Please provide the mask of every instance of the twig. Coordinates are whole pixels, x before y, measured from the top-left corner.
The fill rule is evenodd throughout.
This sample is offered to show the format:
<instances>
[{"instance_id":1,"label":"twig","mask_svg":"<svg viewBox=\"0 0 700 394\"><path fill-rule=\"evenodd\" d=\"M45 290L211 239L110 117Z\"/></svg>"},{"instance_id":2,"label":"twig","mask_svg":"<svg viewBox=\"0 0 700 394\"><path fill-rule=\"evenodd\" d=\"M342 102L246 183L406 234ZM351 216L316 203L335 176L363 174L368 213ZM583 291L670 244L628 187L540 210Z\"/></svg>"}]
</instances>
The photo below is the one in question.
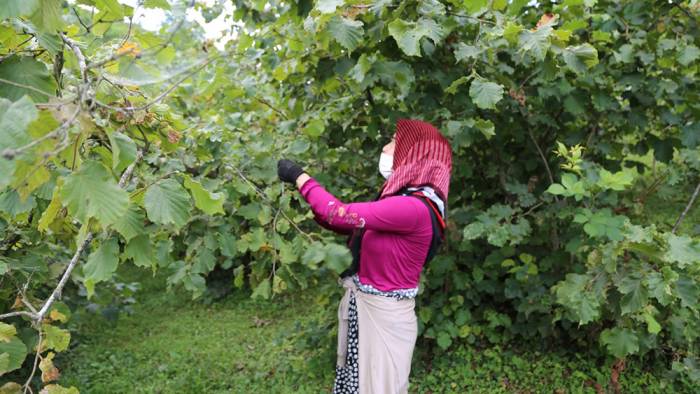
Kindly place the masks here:
<instances>
[{"instance_id":1,"label":"twig","mask_svg":"<svg viewBox=\"0 0 700 394\"><path fill-rule=\"evenodd\" d=\"M127 32L122 41L120 44L120 47L127 43L127 42L130 37L132 30L133 20L133 16L130 16L129 19L129 24ZM136 12L136 9L133 11Z\"/></svg>"},{"instance_id":2,"label":"twig","mask_svg":"<svg viewBox=\"0 0 700 394\"><path fill-rule=\"evenodd\" d=\"M39 332L39 336L37 344L37 348L33 366L32 371L24 386L24 393L26 394L29 390L31 393L30 383L33 378L36 371L38 365L38 361L40 357L42 341L43 339L43 335L40 326L37 332Z\"/></svg>"},{"instance_id":3,"label":"twig","mask_svg":"<svg viewBox=\"0 0 700 394\"><path fill-rule=\"evenodd\" d=\"M550 168L546 158L544 154L539 145L534 137L530 128L528 126L528 134L536 148L539 154L541 159L545 166L548 176L551 185L552 183L553 185L554 181L553 176Z\"/></svg>"},{"instance_id":4,"label":"twig","mask_svg":"<svg viewBox=\"0 0 700 394\"><path fill-rule=\"evenodd\" d=\"M60 298L61 293L80 257L83 251L93 238L93 232L88 232L83 242L79 245L74 254L58 284L37 314L36 313L35 321L41 321L57 298Z\"/></svg>"},{"instance_id":5,"label":"twig","mask_svg":"<svg viewBox=\"0 0 700 394\"><path fill-rule=\"evenodd\" d=\"M283 118L288 119L288 116L280 110L271 105L268 101L262 98L256 96L255 99L266 106L271 109L275 112L281 115Z\"/></svg>"},{"instance_id":6,"label":"twig","mask_svg":"<svg viewBox=\"0 0 700 394\"><path fill-rule=\"evenodd\" d=\"M523 81L519 86L518 90L522 89L527 82L533 77L538 74L541 70L539 68L536 70L524 79Z\"/></svg>"},{"instance_id":7,"label":"twig","mask_svg":"<svg viewBox=\"0 0 700 394\"><path fill-rule=\"evenodd\" d=\"M481 23L485 23L493 25L497 25L497 23L492 21L481 18L475 17L468 15L461 14L449 11L445 12L449 15L466 18L469 19L480 22Z\"/></svg>"},{"instance_id":8,"label":"twig","mask_svg":"<svg viewBox=\"0 0 700 394\"><path fill-rule=\"evenodd\" d=\"M36 315L36 320L40 322L46 314L51 306L58 297L59 299L63 288L67 282L73 269L74 269L83 251L93 238L93 233L89 231L84 240L77 249L57 286ZM119 186L123 187L133 172L136 165L142 157L140 150L137 154L136 158L124 172L119 182Z\"/></svg>"},{"instance_id":9,"label":"twig","mask_svg":"<svg viewBox=\"0 0 700 394\"><path fill-rule=\"evenodd\" d=\"M80 106L78 105L76 109L69 119L67 120L56 129L33 141L21 147L13 149L14 148L7 148L1 152L1 156L8 160L11 160L25 151L44 141L48 139L53 138L65 132L76 120L80 112Z\"/></svg>"},{"instance_id":10,"label":"twig","mask_svg":"<svg viewBox=\"0 0 700 394\"><path fill-rule=\"evenodd\" d=\"M198 66L192 71L188 73L182 78L177 81L171 85L168 89L157 96L154 99L147 103L137 107L114 107L114 109L124 111L138 111L147 109L160 101L164 98L169 94L183 82L198 72L213 61L219 58L219 56L213 56L208 59Z\"/></svg>"},{"instance_id":11,"label":"twig","mask_svg":"<svg viewBox=\"0 0 700 394\"><path fill-rule=\"evenodd\" d=\"M134 170L136 165L143 157L143 152L139 150L137 153L135 158L133 162L127 168L122 175L118 184L120 188L123 188L128 181L132 174Z\"/></svg>"},{"instance_id":12,"label":"twig","mask_svg":"<svg viewBox=\"0 0 700 394\"><path fill-rule=\"evenodd\" d=\"M88 69L92 69L101 67L108 63L130 54L136 49L134 48L130 48L130 49L119 52L115 52L107 58L101 61L93 63L90 63L87 67Z\"/></svg>"},{"instance_id":13,"label":"twig","mask_svg":"<svg viewBox=\"0 0 700 394\"><path fill-rule=\"evenodd\" d=\"M528 215L534 211L537 208L543 204L544 204L544 201L542 201L534 205L530 208L522 215L523 217Z\"/></svg>"},{"instance_id":14,"label":"twig","mask_svg":"<svg viewBox=\"0 0 700 394\"><path fill-rule=\"evenodd\" d=\"M268 205L272 206L271 202L263 192L243 174L239 168L232 166L235 170L239 177L251 186L254 190ZM314 241L311 235L305 232L298 227L297 224L282 211L280 210L281 215L300 233L307 237L308 239Z\"/></svg>"},{"instance_id":15,"label":"twig","mask_svg":"<svg viewBox=\"0 0 700 394\"><path fill-rule=\"evenodd\" d=\"M78 20L80 25L84 27L89 34L90 31L90 27L86 25L85 24L80 17L75 7L71 7L74 13Z\"/></svg>"},{"instance_id":16,"label":"twig","mask_svg":"<svg viewBox=\"0 0 700 394\"><path fill-rule=\"evenodd\" d=\"M699 182L694 191L694 192L684 210L679 217L674 225L671 232L675 234L678 228L686 215L689 211L692 205L700 192L700 182Z\"/></svg>"},{"instance_id":17,"label":"twig","mask_svg":"<svg viewBox=\"0 0 700 394\"><path fill-rule=\"evenodd\" d=\"M62 32L60 35L62 39L71 49L78 60L78 64L83 82L88 83L87 66L86 60L81 50L76 42L66 36Z\"/></svg>"},{"instance_id":18,"label":"twig","mask_svg":"<svg viewBox=\"0 0 700 394\"><path fill-rule=\"evenodd\" d=\"M3 320L11 317L20 316L25 316L31 319L35 319L35 314L31 312L23 311L18 311L14 312L11 312L3 314L0 315L0 320Z\"/></svg>"}]
</instances>

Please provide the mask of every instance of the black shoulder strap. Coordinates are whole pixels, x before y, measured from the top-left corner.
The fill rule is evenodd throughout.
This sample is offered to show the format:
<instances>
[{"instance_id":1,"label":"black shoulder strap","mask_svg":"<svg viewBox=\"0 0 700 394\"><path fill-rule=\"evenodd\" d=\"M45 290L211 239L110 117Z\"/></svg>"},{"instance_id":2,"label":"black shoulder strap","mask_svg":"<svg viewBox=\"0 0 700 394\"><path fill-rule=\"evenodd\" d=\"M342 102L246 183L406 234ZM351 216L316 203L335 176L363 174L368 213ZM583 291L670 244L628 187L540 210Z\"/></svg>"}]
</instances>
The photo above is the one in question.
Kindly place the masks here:
<instances>
[{"instance_id":1,"label":"black shoulder strap","mask_svg":"<svg viewBox=\"0 0 700 394\"><path fill-rule=\"evenodd\" d=\"M438 250L442 243L442 231L438 223L438 219L434 210L429 204L428 199L420 196L412 195L422 201L427 207L431 217L432 231L432 238L430 247L427 254L424 266L428 264L433 258L437 253Z\"/></svg>"}]
</instances>

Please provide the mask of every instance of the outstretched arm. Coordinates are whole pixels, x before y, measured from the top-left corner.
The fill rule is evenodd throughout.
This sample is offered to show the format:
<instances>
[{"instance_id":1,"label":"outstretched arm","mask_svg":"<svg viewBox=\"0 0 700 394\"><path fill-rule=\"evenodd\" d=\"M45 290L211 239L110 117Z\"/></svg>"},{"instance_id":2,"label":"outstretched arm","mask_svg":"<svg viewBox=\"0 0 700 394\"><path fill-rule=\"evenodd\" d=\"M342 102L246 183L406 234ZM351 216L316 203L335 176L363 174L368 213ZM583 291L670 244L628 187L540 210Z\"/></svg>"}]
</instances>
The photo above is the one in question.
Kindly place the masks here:
<instances>
[{"instance_id":1,"label":"outstretched arm","mask_svg":"<svg viewBox=\"0 0 700 394\"><path fill-rule=\"evenodd\" d=\"M378 231L405 233L413 231L418 224L419 208L411 198L399 197L390 197L377 201L370 202L344 203L325 190L317 181L306 174L302 174L295 180L302 195L309 204L316 217L331 226L335 232L340 230L349 231L355 228L366 228Z\"/></svg>"},{"instance_id":2,"label":"outstretched arm","mask_svg":"<svg viewBox=\"0 0 700 394\"><path fill-rule=\"evenodd\" d=\"M351 229L342 228L337 226L334 226L325 221L324 218L315 213L314 214L314 219L318 224L327 229L336 232L336 233L348 235L352 233ZM303 173L297 178L296 183L298 189L300 189L306 181L310 179L310 175Z\"/></svg>"},{"instance_id":3,"label":"outstretched arm","mask_svg":"<svg viewBox=\"0 0 700 394\"><path fill-rule=\"evenodd\" d=\"M314 219L318 224L327 229L334 232L341 234L348 235L352 233L352 230L332 225L326 222L323 218L316 214L314 214Z\"/></svg>"}]
</instances>

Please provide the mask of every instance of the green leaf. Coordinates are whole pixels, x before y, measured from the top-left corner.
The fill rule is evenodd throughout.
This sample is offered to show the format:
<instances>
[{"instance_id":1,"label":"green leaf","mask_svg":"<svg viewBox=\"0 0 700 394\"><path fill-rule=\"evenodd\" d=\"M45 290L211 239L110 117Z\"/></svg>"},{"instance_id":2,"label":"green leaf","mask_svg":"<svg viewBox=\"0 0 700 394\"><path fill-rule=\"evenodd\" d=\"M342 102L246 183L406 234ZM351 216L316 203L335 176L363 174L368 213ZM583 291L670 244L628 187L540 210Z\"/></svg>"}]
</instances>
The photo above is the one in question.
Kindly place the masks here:
<instances>
[{"instance_id":1,"label":"green leaf","mask_svg":"<svg viewBox=\"0 0 700 394\"><path fill-rule=\"evenodd\" d=\"M610 354L618 358L623 358L631 354L633 354L639 351L639 339L633 330L616 327L611 329L606 329L601 333L600 338L601 342L606 346Z\"/></svg>"},{"instance_id":2,"label":"green leaf","mask_svg":"<svg viewBox=\"0 0 700 394\"><path fill-rule=\"evenodd\" d=\"M598 64L598 56L596 48L591 45L586 43L581 45L567 47L563 52L563 57L566 64L571 70L578 74L581 74L585 72L590 68Z\"/></svg>"},{"instance_id":3,"label":"green leaf","mask_svg":"<svg viewBox=\"0 0 700 394\"><path fill-rule=\"evenodd\" d=\"M418 9L418 13L425 16L443 16L446 12L446 8L444 4L437 0L424 0L419 2Z\"/></svg>"},{"instance_id":4,"label":"green leaf","mask_svg":"<svg viewBox=\"0 0 700 394\"><path fill-rule=\"evenodd\" d=\"M459 62L465 59L473 59L477 58L477 56L483 52L483 49L472 45L467 45L463 43L459 43L454 53L456 58L457 62Z\"/></svg>"},{"instance_id":5,"label":"green leaf","mask_svg":"<svg viewBox=\"0 0 700 394\"><path fill-rule=\"evenodd\" d=\"M66 178L64 185L61 189L61 195L62 203L67 206L69 213L84 223L91 217L97 218L104 225L113 224L120 220L127 212L129 201L129 196L127 192L120 188L105 166L96 161L88 161L83 163L80 169Z\"/></svg>"},{"instance_id":6,"label":"green leaf","mask_svg":"<svg viewBox=\"0 0 700 394\"><path fill-rule=\"evenodd\" d=\"M55 188L53 194L52 198L48 206L42 214L38 224L37 229L42 232L45 232L51 224L55 220L56 216L61 208L60 192L63 182L60 178Z\"/></svg>"},{"instance_id":7,"label":"green leaf","mask_svg":"<svg viewBox=\"0 0 700 394\"><path fill-rule=\"evenodd\" d=\"M227 232L225 233L221 233L217 234L219 245L220 250L222 255L228 257L234 257L237 255L236 246L236 240L234 236Z\"/></svg>"},{"instance_id":8,"label":"green leaf","mask_svg":"<svg viewBox=\"0 0 700 394\"><path fill-rule=\"evenodd\" d=\"M489 0L468 0L463 2L463 5L471 16L475 17L482 14L488 10Z\"/></svg>"},{"instance_id":9,"label":"green leaf","mask_svg":"<svg viewBox=\"0 0 700 394\"><path fill-rule=\"evenodd\" d=\"M602 188L606 189L610 189L618 191L622 191L626 189L626 187L632 185L635 178L636 171L633 169L627 168L613 174L603 168L599 173L600 179L598 183Z\"/></svg>"},{"instance_id":10,"label":"green leaf","mask_svg":"<svg viewBox=\"0 0 700 394\"><path fill-rule=\"evenodd\" d=\"M646 285L649 290L650 295L658 300L660 304L664 306L669 305L673 298L671 287L671 284L667 282L662 274L658 272L652 272L646 276L645 281Z\"/></svg>"},{"instance_id":11,"label":"green leaf","mask_svg":"<svg viewBox=\"0 0 700 394\"><path fill-rule=\"evenodd\" d=\"M178 229L183 226L188 221L191 208L190 196L187 192L176 180L169 178L155 184L149 187L144 196L144 202L146 209L148 218L155 223L163 225L172 224Z\"/></svg>"},{"instance_id":12,"label":"green leaf","mask_svg":"<svg viewBox=\"0 0 700 394\"><path fill-rule=\"evenodd\" d=\"M550 187L545 191L551 194L557 195L561 195L565 193L566 191L563 186L557 183L554 183L550 185Z\"/></svg>"},{"instance_id":13,"label":"green leaf","mask_svg":"<svg viewBox=\"0 0 700 394\"><path fill-rule=\"evenodd\" d=\"M15 160L7 160L1 154L6 151L19 148L31 142L31 138L27 132L27 127L38 117L38 113L31 99L27 96L23 96L18 100L14 102L0 98L0 190L2 190L11 183L15 170L16 165ZM0 81L0 96L6 87Z\"/></svg>"},{"instance_id":14,"label":"green leaf","mask_svg":"<svg viewBox=\"0 0 700 394\"><path fill-rule=\"evenodd\" d=\"M311 145L308 141L298 139L291 143L291 144L288 149L289 154L298 155L304 153L308 151Z\"/></svg>"},{"instance_id":15,"label":"green leaf","mask_svg":"<svg viewBox=\"0 0 700 394\"><path fill-rule=\"evenodd\" d=\"M681 305L688 308L697 309L698 305L698 299L700 295L700 292L696 283L693 279L683 276L676 281L674 285L675 292L681 301Z\"/></svg>"},{"instance_id":16,"label":"green leaf","mask_svg":"<svg viewBox=\"0 0 700 394\"><path fill-rule=\"evenodd\" d=\"M646 311L643 315L643 316L647 325L648 332L652 334L658 334L661 330L661 326L651 313L647 312Z\"/></svg>"},{"instance_id":17,"label":"green leaf","mask_svg":"<svg viewBox=\"0 0 700 394\"><path fill-rule=\"evenodd\" d=\"M549 25L545 25L535 31L525 30L522 31L519 36L519 50L525 52L529 52L536 60L541 61L544 59L550 46L550 38L553 28Z\"/></svg>"},{"instance_id":18,"label":"green leaf","mask_svg":"<svg viewBox=\"0 0 700 394\"><path fill-rule=\"evenodd\" d=\"M223 193L210 192L202 186L199 182L195 181L188 176L186 176L184 182L184 186L189 189L195 202L195 206L209 215L214 215L218 213L224 214L223 204L225 200Z\"/></svg>"},{"instance_id":19,"label":"green leaf","mask_svg":"<svg viewBox=\"0 0 700 394\"><path fill-rule=\"evenodd\" d=\"M326 250L320 242L314 242L308 246L305 252L302 257L302 263L307 266L315 268L317 264L323 261L326 255Z\"/></svg>"},{"instance_id":20,"label":"green leaf","mask_svg":"<svg viewBox=\"0 0 700 394\"><path fill-rule=\"evenodd\" d=\"M443 350L445 350L451 346L452 342L452 341L451 337L449 333L443 331L438 334L437 339L437 343L439 347Z\"/></svg>"},{"instance_id":21,"label":"green leaf","mask_svg":"<svg viewBox=\"0 0 700 394\"><path fill-rule=\"evenodd\" d=\"M605 300L602 300L593 292L589 289L588 285L592 278L587 275L570 273L566 275L566 279L555 286L556 295L556 299L558 303L566 307L573 315L580 325L589 323L594 321L600 317L600 302Z\"/></svg>"},{"instance_id":22,"label":"green leaf","mask_svg":"<svg viewBox=\"0 0 700 394\"><path fill-rule=\"evenodd\" d=\"M183 277L182 281L184 288L192 293L192 299L196 299L202 295L206 289L206 282L205 278L198 274L190 273Z\"/></svg>"},{"instance_id":23,"label":"green leaf","mask_svg":"<svg viewBox=\"0 0 700 394\"><path fill-rule=\"evenodd\" d=\"M166 10L170 10L171 8L170 4L169 4L168 0L145 0L144 5L144 7L149 8L158 8Z\"/></svg>"},{"instance_id":24,"label":"green leaf","mask_svg":"<svg viewBox=\"0 0 700 394\"><path fill-rule=\"evenodd\" d=\"M197 251L196 257L193 259L193 263L191 272L194 273L206 274L213 270L216 265L216 259L212 251L206 248L202 248Z\"/></svg>"},{"instance_id":25,"label":"green leaf","mask_svg":"<svg viewBox=\"0 0 700 394\"><path fill-rule=\"evenodd\" d=\"M491 120L486 120L479 118L477 118L474 123L474 127L480 131L489 141L492 137L496 135L495 130L495 126Z\"/></svg>"},{"instance_id":26,"label":"green leaf","mask_svg":"<svg viewBox=\"0 0 700 394\"><path fill-rule=\"evenodd\" d=\"M261 210L261 205L257 202L253 201L253 202L247 204L240 207L236 212L236 214L248 220L256 220Z\"/></svg>"},{"instance_id":27,"label":"green leaf","mask_svg":"<svg viewBox=\"0 0 700 394\"><path fill-rule=\"evenodd\" d=\"M42 343L41 350L44 351L50 349L60 352L64 351L67 349L70 342L71 335L69 331L49 324L42 324L42 329L44 333L44 339Z\"/></svg>"},{"instance_id":28,"label":"green leaf","mask_svg":"<svg viewBox=\"0 0 700 394\"><path fill-rule=\"evenodd\" d=\"M504 29L503 34L504 38L512 45L518 44L519 33L523 30L523 27L515 22L509 21L506 25Z\"/></svg>"},{"instance_id":29,"label":"green leaf","mask_svg":"<svg viewBox=\"0 0 700 394\"><path fill-rule=\"evenodd\" d=\"M270 282L268 279L264 279L263 281L258 284L251 295L251 298L255 299L256 298L269 299L271 292L271 287Z\"/></svg>"},{"instance_id":30,"label":"green leaf","mask_svg":"<svg viewBox=\"0 0 700 394\"><path fill-rule=\"evenodd\" d=\"M123 7L117 0L94 0L96 6L99 10L108 12L110 17L116 18L116 19L125 17Z\"/></svg>"},{"instance_id":31,"label":"green leaf","mask_svg":"<svg viewBox=\"0 0 700 394\"><path fill-rule=\"evenodd\" d=\"M132 139L126 135L118 132L114 132L109 135L110 144L112 148L113 159L112 162L112 170L119 173L126 169L136 158L137 149L136 145Z\"/></svg>"},{"instance_id":32,"label":"green leaf","mask_svg":"<svg viewBox=\"0 0 700 394\"><path fill-rule=\"evenodd\" d=\"M691 264L700 262L700 243L687 236L677 236L673 234L668 234L667 236L668 248L663 257L666 261L678 263L678 268L684 268Z\"/></svg>"},{"instance_id":33,"label":"green leaf","mask_svg":"<svg viewBox=\"0 0 700 394\"><path fill-rule=\"evenodd\" d=\"M679 57L679 61L682 65L687 66L694 61L700 57L700 48L692 44L686 46L682 51Z\"/></svg>"},{"instance_id":34,"label":"green leaf","mask_svg":"<svg viewBox=\"0 0 700 394\"><path fill-rule=\"evenodd\" d=\"M40 0L40 5L30 19L40 31L51 32L55 32L63 27L62 10L62 0Z\"/></svg>"},{"instance_id":35,"label":"green leaf","mask_svg":"<svg viewBox=\"0 0 700 394\"><path fill-rule=\"evenodd\" d=\"M475 79L471 84L469 91L469 94L472 100L479 108L488 109L495 109L495 104L499 102L502 98L503 92L503 87L496 83L479 79Z\"/></svg>"},{"instance_id":36,"label":"green leaf","mask_svg":"<svg viewBox=\"0 0 700 394\"><path fill-rule=\"evenodd\" d=\"M409 22L399 19L395 20L388 24L390 34L395 40L400 49L407 55L412 56L421 56L420 49L420 42L421 38L426 37L430 38L434 44L438 44L442 39L445 33L442 27L433 20L428 18L422 18L415 22Z\"/></svg>"},{"instance_id":37,"label":"green leaf","mask_svg":"<svg viewBox=\"0 0 700 394\"><path fill-rule=\"evenodd\" d=\"M335 40L349 51L352 52L359 44L364 33L363 24L360 20L352 20L344 17L334 16L328 23L328 30Z\"/></svg>"},{"instance_id":38,"label":"green leaf","mask_svg":"<svg viewBox=\"0 0 700 394\"><path fill-rule=\"evenodd\" d=\"M304 128L304 133L313 138L317 138L322 134L325 129L325 125L323 120L319 119L312 119Z\"/></svg>"},{"instance_id":39,"label":"green leaf","mask_svg":"<svg viewBox=\"0 0 700 394\"><path fill-rule=\"evenodd\" d=\"M141 267L151 267L155 268L156 264L152 246L151 245L149 236L145 234L142 234L130 239L124 250L123 259L131 259L136 266Z\"/></svg>"},{"instance_id":40,"label":"green leaf","mask_svg":"<svg viewBox=\"0 0 700 394\"><path fill-rule=\"evenodd\" d=\"M352 260L352 257L347 247L345 246L334 243L330 243L325 246L325 259L324 259L326 266L330 268L334 271L339 274L343 272L350 264Z\"/></svg>"},{"instance_id":41,"label":"green leaf","mask_svg":"<svg viewBox=\"0 0 700 394\"><path fill-rule=\"evenodd\" d=\"M88 291L88 298L94 293L94 284L110 279L117 268L118 262L119 247L115 237L105 241L99 246L97 250L93 251L88 257L87 263L83 266L83 271L85 278L85 284Z\"/></svg>"},{"instance_id":42,"label":"green leaf","mask_svg":"<svg viewBox=\"0 0 700 394\"><path fill-rule=\"evenodd\" d=\"M18 337L14 337L8 342L0 341L0 355L7 354L7 363L4 371L0 370L0 375L6 372L10 372L21 367L27 355L27 347Z\"/></svg>"},{"instance_id":43,"label":"green leaf","mask_svg":"<svg viewBox=\"0 0 700 394\"><path fill-rule=\"evenodd\" d=\"M27 96L23 96L14 102L0 98L0 130L3 130L0 134L0 153L7 149L15 149L23 146L32 141L27 132L27 126L38 117L38 113L31 99ZM1 93L6 89L0 89ZM1 67L5 63L0 63Z\"/></svg>"},{"instance_id":44,"label":"green leaf","mask_svg":"<svg viewBox=\"0 0 700 394\"><path fill-rule=\"evenodd\" d=\"M123 236L126 241L130 240L134 237L145 232L144 222L145 218L141 209L136 204L130 204L125 214L120 217L113 225L113 228Z\"/></svg>"},{"instance_id":45,"label":"green leaf","mask_svg":"<svg viewBox=\"0 0 700 394\"><path fill-rule=\"evenodd\" d=\"M318 0L316 4L316 8L322 13L331 13L335 12L336 8L343 5L344 1L345 0Z\"/></svg>"},{"instance_id":46,"label":"green leaf","mask_svg":"<svg viewBox=\"0 0 700 394\"><path fill-rule=\"evenodd\" d=\"M492 3L492 9L496 10L501 11L505 9L508 3L508 1L506 0L493 0Z\"/></svg>"},{"instance_id":47,"label":"green leaf","mask_svg":"<svg viewBox=\"0 0 700 394\"><path fill-rule=\"evenodd\" d=\"M648 300L648 294L642 283L641 279L637 275L624 277L617 285L618 289L623 296L620 302L621 312L622 315L638 311L644 306L645 306Z\"/></svg>"},{"instance_id":48,"label":"green leaf","mask_svg":"<svg viewBox=\"0 0 700 394\"><path fill-rule=\"evenodd\" d=\"M449 87L445 89L445 92L449 94L456 94L459 87L469 81L472 78L469 76L462 76L451 83Z\"/></svg>"},{"instance_id":49,"label":"green leaf","mask_svg":"<svg viewBox=\"0 0 700 394\"><path fill-rule=\"evenodd\" d=\"M0 375L3 375L8 372L10 363L10 357L9 353L0 353ZM16 391L17 393L21 392L21 386L18 386L17 390ZM4 389L6 387L0 387L0 389Z\"/></svg>"},{"instance_id":50,"label":"green leaf","mask_svg":"<svg viewBox=\"0 0 700 394\"><path fill-rule=\"evenodd\" d=\"M39 0L5 0L0 8L0 20L8 19L12 17L27 16L32 14L38 7L40 3Z\"/></svg>"},{"instance_id":51,"label":"green leaf","mask_svg":"<svg viewBox=\"0 0 700 394\"><path fill-rule=\"evenodd\" d=\"M12 338L16 335L16 329L14 325L4 323L0 322L0 343L4 342L6 343L10 342Z\"/></svg>"},{"instance_id":52,"label":"green leaf","mask_svg":"<svg viewBox=\"0 0 700 394\"><path fill-rule=\"evenodd\" d=\"M0 194L0 212L4 212L13 217L31 211L36 206L36 202L33 196L30 196L26 201L22 201L18 193L13 189L7 189L5 192Z\"/></svg>"},{"instance_id":53,"label":"green leaf","mask_svg":"<svg viewBox=\"0 0 700 394\"><path fill-rule=\"evenodd\" d=\"M373 65L372 74L379 78L385 85L394 85L398 87L402 97L405 97L408 93L415 80L415 78L413 70L409 64L402 61L378 61Z\"/></svg>"}]
</instances>

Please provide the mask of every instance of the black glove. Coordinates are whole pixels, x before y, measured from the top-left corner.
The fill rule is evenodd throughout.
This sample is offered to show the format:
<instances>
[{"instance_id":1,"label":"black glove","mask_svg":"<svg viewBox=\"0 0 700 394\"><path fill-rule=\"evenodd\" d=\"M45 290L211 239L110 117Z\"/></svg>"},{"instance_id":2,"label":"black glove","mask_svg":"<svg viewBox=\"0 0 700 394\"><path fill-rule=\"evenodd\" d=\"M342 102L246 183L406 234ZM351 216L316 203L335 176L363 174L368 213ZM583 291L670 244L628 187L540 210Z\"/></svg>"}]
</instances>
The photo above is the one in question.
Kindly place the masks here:
<instances>
[{"instance_id":1,"label":"black glove","mask_svg":"<svg viewBox=\"0 0 700 394\"><path fill-rule=\"evenodd\" d=\"M296 182L296 180L304 171L299 165L292 161L287 159L280 159L277 164L278 170L278 175L281 180L292 184Z\"/></svg>"}]
</instances>

